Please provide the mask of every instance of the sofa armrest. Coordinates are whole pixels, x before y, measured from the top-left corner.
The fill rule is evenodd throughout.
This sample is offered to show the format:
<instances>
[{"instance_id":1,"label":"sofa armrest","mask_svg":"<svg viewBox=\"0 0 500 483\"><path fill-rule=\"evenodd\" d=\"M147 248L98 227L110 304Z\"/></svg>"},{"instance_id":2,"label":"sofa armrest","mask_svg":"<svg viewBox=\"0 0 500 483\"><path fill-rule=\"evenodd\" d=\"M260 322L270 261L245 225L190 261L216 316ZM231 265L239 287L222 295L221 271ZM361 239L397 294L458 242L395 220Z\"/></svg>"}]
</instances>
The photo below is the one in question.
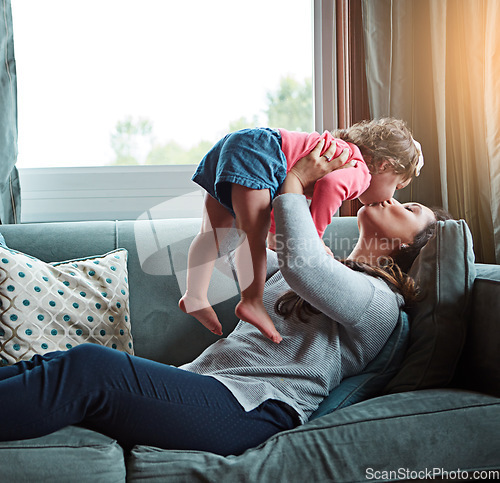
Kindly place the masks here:
<instances>
[{"instance_id":1,"label":"sofa armrest","mask_svg":"<svg viewBox=\"0 0 500 483\"><path fill-rule=\"evenodd\" d=\"M459 367L457 377L458 384L462 387L473 390L482 392L500 397L500 265L476 264L477 272L473 287L471 311L466 340Z\"/></svg>"}]
</instances>

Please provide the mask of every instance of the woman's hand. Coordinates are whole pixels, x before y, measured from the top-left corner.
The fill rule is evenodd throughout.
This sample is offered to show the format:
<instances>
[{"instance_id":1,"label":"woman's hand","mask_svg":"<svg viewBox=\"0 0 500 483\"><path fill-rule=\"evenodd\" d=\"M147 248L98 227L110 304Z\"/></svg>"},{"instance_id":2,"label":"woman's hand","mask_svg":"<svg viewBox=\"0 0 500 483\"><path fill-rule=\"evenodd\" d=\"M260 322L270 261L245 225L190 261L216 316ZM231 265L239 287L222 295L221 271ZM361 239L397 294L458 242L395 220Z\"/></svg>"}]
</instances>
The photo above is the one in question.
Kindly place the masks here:
<instances>
[{"instance_id":1,"label":"woman's hand","mask_svg":"<svg viewBox=\"0 0 500 483\"><path fill-rule=\"evenodd\" d=\"M315 182L334 170L348 168L356 165L356 160L346 163L349 153L347 148L336 158L330 159L334 154L336 150L336 144L334 140L324 154L321 154L325 141L324 139L320 139L315 148L307 155L299 160L289 171L281 188L281 193L294 193L312 195Z\"/></svg>"},{"instance_id":2,"label":"woman's hand","mask_svg":"<svg viewBox=\"0 0 500 483\"><path fill-rule=\"evenodd\" d=\"M346 164L349 154L347 147L337 158L329 159L336 153L336 144L334 139L329 147L322 156L321 154L325 141L322 137L311 152L296 163L288 173L281 187L280 194L289 193L293 193L304 194L312 197L315 183L319 179L331 172L337 169L342 169L355 166L357 162L354 160ZM267 247L272 250L276 251L276 234L269 232L267 239ZM329 254L333 256L331 251L325 244L325 249Z\"/></svg>"}]
</instances>

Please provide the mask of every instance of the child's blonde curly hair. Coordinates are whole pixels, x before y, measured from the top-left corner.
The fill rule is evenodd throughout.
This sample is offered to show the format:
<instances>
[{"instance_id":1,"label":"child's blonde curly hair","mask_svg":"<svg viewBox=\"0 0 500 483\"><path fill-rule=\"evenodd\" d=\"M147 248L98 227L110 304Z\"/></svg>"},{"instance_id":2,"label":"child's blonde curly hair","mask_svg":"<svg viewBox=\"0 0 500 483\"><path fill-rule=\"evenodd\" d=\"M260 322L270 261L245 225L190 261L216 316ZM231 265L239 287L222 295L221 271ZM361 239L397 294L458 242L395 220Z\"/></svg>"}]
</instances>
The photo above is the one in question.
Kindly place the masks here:
<instances>
[{"instance_id":1,"label":"child's blonde curly hair","mask_svg":"<svg viewBox=\"0 0 500 483\"><path fill-rule=\"evenodd\" d=\"M419 175L419 159L420 153L409 130L404 121L392 118L382 118L373 120L359 122L346 129L339 129L332 132L333 136L354 144L358 146L372 174L377 173L381 164L385 160L389 162L396 173L404 175L404 181Z\"/></svg>"}]
</instances>

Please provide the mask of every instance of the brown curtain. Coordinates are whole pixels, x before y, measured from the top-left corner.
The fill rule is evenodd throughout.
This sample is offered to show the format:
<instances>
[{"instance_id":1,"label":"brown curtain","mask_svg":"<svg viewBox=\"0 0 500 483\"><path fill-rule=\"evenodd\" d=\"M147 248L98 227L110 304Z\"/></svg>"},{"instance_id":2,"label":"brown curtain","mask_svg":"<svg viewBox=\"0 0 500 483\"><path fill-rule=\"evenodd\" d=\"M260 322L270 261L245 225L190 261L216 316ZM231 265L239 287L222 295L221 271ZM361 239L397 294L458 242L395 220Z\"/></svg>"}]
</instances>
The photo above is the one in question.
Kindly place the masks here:
<instances>
[{"instance_id":1,"label":"brown curtain","mask_svg":"<svg viewBox=\"0 0 500 483\"><path fill-rule=\"evenodd\" d=\"M388 115L405 119L422 145L426 164L420 176L398 195L399 200L414 200L429 205L445 206L456 218L465 218L473 234L477 261L488 263L500 263L500 28L500 0L363 0L363 20L365 39L367 78L371 117L378 117Z\"/></svg>"}]
</instances>

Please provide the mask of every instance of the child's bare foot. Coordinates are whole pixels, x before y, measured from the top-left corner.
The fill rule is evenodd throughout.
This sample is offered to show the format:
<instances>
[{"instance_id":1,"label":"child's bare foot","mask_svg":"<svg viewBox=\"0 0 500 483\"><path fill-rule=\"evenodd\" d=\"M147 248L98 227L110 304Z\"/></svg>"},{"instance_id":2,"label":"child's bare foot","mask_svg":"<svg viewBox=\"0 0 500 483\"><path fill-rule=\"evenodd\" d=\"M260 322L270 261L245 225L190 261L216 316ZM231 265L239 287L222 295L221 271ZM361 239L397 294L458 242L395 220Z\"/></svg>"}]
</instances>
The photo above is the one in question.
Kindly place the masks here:
<instances>
[{"instance_id":1,"label":"child's bare foot","mask_svg":"<svg viewBox=\"0 0 500 483\"><path fill-rule=\"evenodd\" d=\"M256 303L252 300L241 300L237 305L235 309L235 313L238 318L253 325L260 330L262 334L274 342L277 343L281 342L282 338L276 329L262 303L258 301Z\"/></svg>"},{"instance_id":2,"label":"child's bare foot","mask_svg":"<svg viewBox=\"0 0 500 483\"><path fill-rule=\"evenodd\" d=\"M222 327L215 312L209 303L207 299L200 299L183 294L185 295L180 299L178 304L180 309L184 312L196 318L199 322L216 335L222 335Z\"/></svg>"}]
</instances>

